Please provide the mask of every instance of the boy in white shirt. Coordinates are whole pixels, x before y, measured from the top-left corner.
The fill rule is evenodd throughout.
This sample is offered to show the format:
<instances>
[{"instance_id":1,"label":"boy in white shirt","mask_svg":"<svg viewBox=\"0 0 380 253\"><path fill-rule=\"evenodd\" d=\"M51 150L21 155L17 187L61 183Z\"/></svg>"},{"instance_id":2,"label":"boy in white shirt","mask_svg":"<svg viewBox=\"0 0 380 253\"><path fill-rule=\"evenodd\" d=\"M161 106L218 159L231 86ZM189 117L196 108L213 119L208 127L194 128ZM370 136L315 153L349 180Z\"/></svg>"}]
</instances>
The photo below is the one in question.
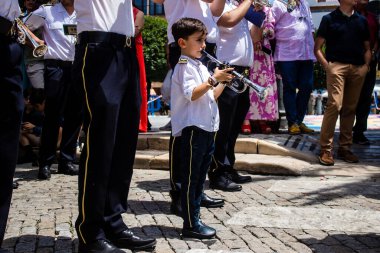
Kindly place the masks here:
<instances>
[{"instance_id":1,"label":"boy in white shirt","mask_svg":"<svg viewBox=\"0 0 380 253\"><path fill-rule=\"evenodd\" d=\"M214 75L211 77L206 67L198 60L202 55L202 51L206 46L207 29L201 21L191 18L182 18L173 24L172 31L173 35L181 50L181 57L173 72L171 92L172 130L172 136L181 136L181 166L182 178L181 183L182 187L181 194L182 214L184 221L182 233L184 237L191 237L201 239L211 238L216 235L216 230L206 225L199 220L200 212L200 205L203 187L214 149L214 142L215 134L219 126L219 116L217 103L215 101L224 89L224 85L219 83L232 80L232 76L229 72L232 68L220 70L216 69Z\"/></svg>"}]
</instances>

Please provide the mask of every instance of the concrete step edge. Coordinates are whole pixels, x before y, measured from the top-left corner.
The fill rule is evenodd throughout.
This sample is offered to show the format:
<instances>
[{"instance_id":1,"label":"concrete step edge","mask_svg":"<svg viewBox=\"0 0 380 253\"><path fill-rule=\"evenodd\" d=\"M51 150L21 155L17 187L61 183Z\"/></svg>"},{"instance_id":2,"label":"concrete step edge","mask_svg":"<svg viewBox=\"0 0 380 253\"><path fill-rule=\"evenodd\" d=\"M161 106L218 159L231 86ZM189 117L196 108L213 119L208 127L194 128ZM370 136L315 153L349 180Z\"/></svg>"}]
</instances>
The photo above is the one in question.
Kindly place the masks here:
<instances>
[{"instance_id":1,"label":"concrete step edge","mask_svg":"<svg viewBox=\"0 0 380 253\"><path fill-rule=\"evenodd\" d=\"M254 138L238 138L236 143L235 150L236 153L257 154L270 155L289 156L301 160L312 163L318 162L316 155L309 151L300 151L296 149L281 146L275 143L268 141L258 139ZM138 141L137 150L159 150L168 151L169 145L170 136L166 135L157 136L147 135L140 135Z\"/></svg>"},{"instance_id":2,"label":"concrete step edge","mask_svg":"<svg viewBox=\"0 0 380 253\"><path fill-rule=\"evenodd\" d=\"M236 156L235 169L255 174L274 175L289 175L298 176L304 173L304 170L310 166L310 163L287 156L272 155L252 154L246 154L238 153ZM158 150L156 151L150 150L149 155L144 151L137 151L134 166L135 169L148 169L169 170L169 154Z\"/></svg>"}]
</instances>

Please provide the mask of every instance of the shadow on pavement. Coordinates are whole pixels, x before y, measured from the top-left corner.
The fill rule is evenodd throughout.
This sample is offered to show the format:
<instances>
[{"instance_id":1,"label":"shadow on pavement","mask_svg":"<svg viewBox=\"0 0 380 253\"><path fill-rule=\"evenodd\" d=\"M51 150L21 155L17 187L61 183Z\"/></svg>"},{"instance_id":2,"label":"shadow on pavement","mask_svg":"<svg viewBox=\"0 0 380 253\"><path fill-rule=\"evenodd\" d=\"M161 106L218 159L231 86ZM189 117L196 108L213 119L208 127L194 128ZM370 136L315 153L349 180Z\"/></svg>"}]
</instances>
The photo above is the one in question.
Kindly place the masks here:
<instances>
[{"instance_id":1,"label":"shadow on pavement","mask_svg":"<svg viewBox=\"0 0 380 253\"><path fill-rule=\"evenodd\" d=\"M380 235L371 233L367 234L343 234L339 232L327 232L331 234L321 239L311 238L298 238L300 242L306 244L312 249L314 253L331 253L342 252L346 253L361 252L380 252Z\"/></svg>"}]
</instances>

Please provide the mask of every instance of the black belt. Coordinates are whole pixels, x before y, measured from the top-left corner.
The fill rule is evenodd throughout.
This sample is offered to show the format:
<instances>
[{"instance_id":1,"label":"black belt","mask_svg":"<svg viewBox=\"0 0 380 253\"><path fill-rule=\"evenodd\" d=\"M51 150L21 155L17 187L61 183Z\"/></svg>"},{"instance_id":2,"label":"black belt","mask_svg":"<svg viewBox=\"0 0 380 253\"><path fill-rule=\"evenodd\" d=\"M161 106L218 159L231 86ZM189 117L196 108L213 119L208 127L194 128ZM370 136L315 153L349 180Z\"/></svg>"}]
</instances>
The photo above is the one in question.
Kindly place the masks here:
<instances>
[{"instance_id":1,"label":"black belt","mask_svg":"<svg viewBox=\"0 0 380 253\"><path fill-rule=\"evenodd\" d=\"M0 17L0 34L3 35L10 36L10 32L12 28L13 24L14 23L5 18L1 16Z\"/></svg>"},{"instance_id":2,"label":"black belt","mask_svg":"<svg viewBox=\"0 0 380 253\"><path fill-rule=\"evenodd\" d=\"M118 47L135 47L135 41L134 37L132 37L111 32L87 31L84 31L79 34L78 39L78 44L97 43L102 43L112 45Z\"/></svg>"},{"instance_id":3,"label":"black belt","mask_svg":"<svg viewBox=\"0 0 380 253\"><path fill-rule=\"evenodd\" d=\"M231 65L230 67L234 68L234 70L241 74L246 75L244 76L249 76L250 71L250 67L239 66L235 65Z\"/></svg>"},{"instance_id":4,"label":"black belt","mask_svg":"<svg viewBox=\"0 0 380 253\"><path fill-rule=\"evenodd\" d=\"M59 67L63 68L67 68L72 67L72 63L74 62L71 61L67 61L51 59L46 59L45 62L46 65L49 66Z\"/></svg>"}]
</instances>

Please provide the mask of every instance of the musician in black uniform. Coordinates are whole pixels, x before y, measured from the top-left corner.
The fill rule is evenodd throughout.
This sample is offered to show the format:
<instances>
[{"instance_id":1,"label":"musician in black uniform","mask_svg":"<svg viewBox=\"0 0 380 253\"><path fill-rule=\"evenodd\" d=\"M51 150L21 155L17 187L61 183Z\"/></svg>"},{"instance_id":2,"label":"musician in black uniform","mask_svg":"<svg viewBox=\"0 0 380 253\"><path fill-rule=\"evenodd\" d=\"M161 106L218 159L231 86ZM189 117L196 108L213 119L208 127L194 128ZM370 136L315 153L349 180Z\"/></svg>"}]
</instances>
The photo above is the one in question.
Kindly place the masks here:
<instances>
[{"instance_id":1,"label":"musician in black uniform","mask_svg":"<svg viewBox=\"0 0 380 253\"><path fill-rule=\"evenodd\" d=\"M79 253L86 253L124 253L118 248L124 248L132 250L153 250L157 241L152 238L141 238L135 235L123 221L122 216L127 210L127 203L129 188L132 176L139 126L141 99L139 81L139 72L134 39L134 22L132 10L132 4L130 0L75 0L75 9L77 13L78 31L78 43L76 47L74 65L74 77L76 86L82 87L84 93L83 97L85 101L85 116L84 129L86 133L85 145L81 155L79 178L79 214L75 225L79 240Z\"/></svg>"},{"instance_id":2,"label":"musician in black uniform","mask_svg":"<svg viewBox=\"0 0 380 253\"><path fill-rule=\"evenodd\" d=\"M21 122L24 105L24 101L22 91L22 74L21 69L22 53L22 49L13 36L11 31L12 23L20 14L20 9L17 0L0 0L0 53L1 57L0 64L0 152L0 252L3 253L9 252L1 247L4 237L9 211L11 200L13 185L13 178L17 160L18 146Z\"/></svg>"},{"instance_id":3,"label":"musician in black uniform","mask_svg":"<svg viewBox=\"0 0 380 253\"><path fill-rule=\"evenodd\" d=\"M25 22L33 29L42 28L45 43L48 47L48 52L44 55L45 65L45 92L46 96L45 105L45 116L41 138L40 157L39 161L40 165L38 178L43 180L51 178L51 166L55 159L60 126L62 126L62 139L60 143L60 154L58 168L59 173L70 175L78 175L78 167L74 164L76 157L76 148L77 140L82 122L82 114L83 102L77 90L73 86L72 75L71 75L75 49L75 36L64 34L63 25L75 25L76 21L76 15L73 4L74 0L61 0L61 2L54 5L43 5L32 13L32 16L44 17L44 22L38 23Z\"/></svg>"},{"instance_id":4,"label":"musician in black uniform","mask_svg":"<svg viewBox=\"0 0 380 253\"><path fill-rule=\"evenodd\" d=\"M240 191L242 188L240 184L252 181L250 176L239 175L237 171L233 168L235 161L235 155L234 150L237 138L239 134L241 125L243 122L250 106L249 89L244 92L239 94L227 88L223 92L218 101L220 117L220 126L216 136L214 158L211 164L209 174L210 187L216 189L227 191ZM225 6L223 13L220 17L216 17L221 39L217 52L218 60L229 62L236 71L248 76L250 67L253 65L253 47L248 26L248 22L244 17L254 0L243 0L239 6L238 1L226 0Z\"/></svg>"}]
</instances>

